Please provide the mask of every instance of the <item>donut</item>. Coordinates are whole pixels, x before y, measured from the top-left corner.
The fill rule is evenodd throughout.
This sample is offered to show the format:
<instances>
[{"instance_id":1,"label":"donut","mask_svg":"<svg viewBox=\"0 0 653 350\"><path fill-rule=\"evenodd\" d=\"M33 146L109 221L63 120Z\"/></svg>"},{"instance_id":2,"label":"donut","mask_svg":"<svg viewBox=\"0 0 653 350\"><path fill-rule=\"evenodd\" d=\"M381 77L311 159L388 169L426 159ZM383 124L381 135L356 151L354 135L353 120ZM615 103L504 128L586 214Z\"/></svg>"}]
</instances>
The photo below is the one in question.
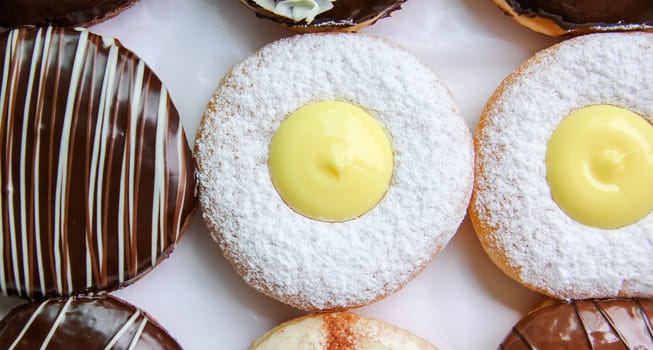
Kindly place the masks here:
<instances>
[{"instance_id":1,"label":"donut","mask_svg":"<svg viewBox=\"0 0 653 350\"><path fill-rule=\"evenodd\" d=\"M422 270L453 236L464 217L473 182L473 153L470 134L448 90L438 77L412 55L378 38L348 33L302 35L275 41L235 66L223 79L209 103L200 124L195 144L200 204L204 219L227 259L248 284L271 297L303 310L341 309L365 305L397 291ZM290 187L318 187L317 194L301 193L291 201L274 179L276 137L291 120L309 120L310 125L291 138L279 157L282 162L306 154L311 155L294 165L279 167L288 172ZM340 216L340 211L361 198L369 198L360 211L336 218L307 214L297 207L328 205ZM356 118L367 113L359 125L375 124L379 126L360 132L356 119L340 123L339 118L350 113ZM391 171L368 176L367 171L376 166L377 157ZM377 132L387 135L387 142L358 144L363 140L373 140ZM307 202L294 206L294 199ZM319 118L334 111L325 121ZM384 158L389 149L390 163ZM329 117L335 124L327 126ZM314 132L327 134L314 136Z\"/></svg>"},{"instance_id":2,"label":"donut","mask_svg":"<svg viewBox=\"0 0 653 350\"><path fill-rule=\"evenodd\" d=\"M181 346L154 320L145 312L117 298L108 295L103 297L74 297L33 302L16 307L0 322L0 347L4 349L26 350L33 349L142 349L181 350Z\"/></svg>"},{"instance_id":3,"label":"donut","mask_svg":"<svg viewBox=\"0 0 653 350\"><path fill-rule=\"evenodd\" d=\"M653 333L651 329L651 320L653 316L653 302L647 299L615 300L595 300L575 301L567 303L559 303L536 310L531 313L518 322L501 344L500 349L505 350L539 349L544 350L570 349L579 350L638 349L653 349Z\"/></svg>"},{"instance_id":4,"label":"donut","mask_svg":"<svg viewBox=\"0 0 653 350\"><path fill-rule=\"evenodd\" d=\"M594 0L493 0L497 5L507 14L520 24L533 30L554 37L566 35L578 35L598 32L643 30L648 31L653 30L653 3L648 0L628 0L624 1Z\"/></svg>"},{"instance_id":5,"label":"donut","mask_svg":"<svg viewBox=\"0 0 653 350\"><path fill-rule=\"evenodd\" d=\"M258 17L265 18L276 22L293 31L302 33L311 32L328 32L332 31L345 32L354 32L373 24L382 18L389 17L391 13L399 9L406 0L309 0L305 1L287 0L240 0L243 5L255 12Z\"/></svg>"},{"instance_id":6,"label":"donut","mask_svg":"<svg viewBox=\"0 0 653 350\"><path fill-rule=\"evenodd\" d=\"M144 62L114 39L80 30L46 27L40 28L25 27L0 34L0 180L3 190L0 196L0 253L0 293L7 295L35 298L91 293L112 290L133 282L170 254L189 221L195 205L194 161L176 110L164 86Z\"/></svg>"},{"instance_id":7,"label":"donut","mask_svg":"<svg viewBox=\"0 0 653 350\"><path fill-rule=\"evenodd\" d=\"M405 330L396 327L380 320L362 316L348 312L336 312L307 315L284 323L271 330L253 343L247 350L261 350L284 349L291 350L312 349L319 350L342 349L357 349L361 350L384 349L427 350L438 350L435 346L423 339Z\"/></svg>"},{"instance_id":8,"label":"donut","mask_svg":"<svg viewBox=\"0 0 653 350\"><path fill-rule=\"evenodd\" d=\"M653 52L653 33L634 32L593 34L570 39L538 53L505 79L487 103L474 136L476 154L475 187L470 206L470 218L482 245L493 262L507 274L527 287L558 299L579 299L653 296L653 214L652 130L653 105L647 87L653 85L653 63L646 58ZM584 121L590 122L575 129L567 129Z\"/></svg>"},{"instance_id":9,"label":"donut","mask_svg":"<svg viewBox=\"0 0 653 350\"><path fill-rule=\"evenodd\" d=\"M60 26L79 26L77 25L89 26L100 22L116 15L136 2L135 0L27 0L3 0L0 4L0 27L15 27L23 25L32 25L45 26L49 25Z\"/></svg>"}]
</instances>

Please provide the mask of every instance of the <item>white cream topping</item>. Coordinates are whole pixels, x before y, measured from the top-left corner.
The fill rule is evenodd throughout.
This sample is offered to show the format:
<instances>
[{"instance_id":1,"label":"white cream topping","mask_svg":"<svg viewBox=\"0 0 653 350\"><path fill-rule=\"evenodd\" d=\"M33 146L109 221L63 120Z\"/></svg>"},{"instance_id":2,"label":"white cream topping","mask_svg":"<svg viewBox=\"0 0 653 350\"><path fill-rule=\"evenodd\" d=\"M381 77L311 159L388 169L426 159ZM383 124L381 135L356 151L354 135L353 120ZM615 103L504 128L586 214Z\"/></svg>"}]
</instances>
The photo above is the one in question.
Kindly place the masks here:
<instances>
[{"instance_id":1,"label":"white cream topping","mask_svg":"<svg viewBox=\"0 0 653 350\"><path fill-rule=\"evenodd\" d=\"M304 20L309 24L314 20L316 16L333 8L332 2L336 0L254 0L258 5L269 11L284 17L292 19L296 22Z\"/></svg>"}]
</instances>

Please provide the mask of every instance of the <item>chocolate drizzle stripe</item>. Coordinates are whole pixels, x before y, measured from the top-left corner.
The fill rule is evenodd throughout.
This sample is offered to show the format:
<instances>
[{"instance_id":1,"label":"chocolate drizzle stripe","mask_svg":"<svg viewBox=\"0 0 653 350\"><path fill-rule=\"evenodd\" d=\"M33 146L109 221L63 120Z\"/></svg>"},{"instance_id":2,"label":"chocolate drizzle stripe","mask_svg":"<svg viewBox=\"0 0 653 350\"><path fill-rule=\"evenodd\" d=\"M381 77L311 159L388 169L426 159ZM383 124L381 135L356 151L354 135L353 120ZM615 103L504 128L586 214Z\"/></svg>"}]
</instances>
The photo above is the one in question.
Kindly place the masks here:
<instances>
[{"instance_id":1,"label":"chocolate drizzle stripe","mask_svg":"<svg viewBox=\"0 0 653 350\"><path fill-rule=\"evenodd\" d=\"M522 341L524 345L529 346L527 347L531 350L536 350L536 349L528 340L524 335L515 328L513 328L512 332Z\"/></svg>"},{"instance_id":2,"label":"chocolate drizzle stripe","mask_svg":"<svg viewBox=\"0 0 653 350\"><path fill-rule=\"evenodd\" d=\"M125 178L127 157L128 152L124 152L122 157L120 174L119 188L118 219L118 274L120 283L125 281L124 271L125 267L125 202L124 204L126 180Z\"/></svg>"},{"instance_id":3,"label":"chocolate drizzle stripe","mask_svg":"<svg viewBox=\"0 0 653 350\"><path fill-rule=\"evenodd\" d=\"M118 195L119 199L118 212L117 236L118 248L117 254L118 274L118 279L119 283L124 282L124 233L121 220L122 214L122 208L120 204L123 194L123 185L121 181L118 185ZM111 184L114 179L111 175L115 163L114 158L116 158L116 142L110 142L108 156L108 177L103 189L103 193L109 194L111 188L116 188ZM118 70L118 79L116 91L112 105L118 105L122 90L123 84L123 80L127 76L123 73L127 63L122 59L121 64L122 67ZM103 196L105 201L103 216L105 225L105 232L109 231L107 227L109 223L110 195ZM118 108L115 108L111 116L111 121L110 131L118 130ZM124 161L121 161L120 169L124 169ZM116 137L112 135L112 139ZM120 171L121 175L124 172Z\"/></svg>"},{"instance_id":4,"label":"chocolate drizzle stripe","mask_svg":"<svg viewBox=\"0 0 653 350\"><path fill-rule=\"evenodd\" d=\"M134 209L134 194L135 190L134 186L136 150L137 145L136 140L138 126L136 117L138 114L142 105L141 99L144 74L144 63L139 61L136 71L134 86L134 90L132 94L131 111L129 121L129 152L129 180L128 205L129 221L130 249L132 268L128 271L135 276L137 265L137 253L134 236L135 235L134 222L136 217Z\"/></svg>"},{"instance_id":5,"label":"chocolate drizzle stripe","mask_svg":"<svg viewBox=\"0 0 653 350\"><path fill-rule=\"evenodd\" d=\"M179 180L184 184L182 186L178 186L177 195L176 193L177 203L177 207L183 208L185 204L185 198L184 194L187 190L188 185L186 181L186 176L179 176ZM181 230L181 213L176 211L174 225L176 232L174 239L175 243L178 241ZM181 146L183 146L182 142L185 142L185 138L179 136L177 149L182 149ZM178 164L183 164L182 153L178 151Z\"/></svg>"},{"instance_id":6,"label":"chocolate drizzle stripe","mask_svg":"<svg viewBox=\"0 0 653 350\"><path fill-rule=\"evenodd\" d=\"M648 332L650 338L653 343L653 329L649 319L647 313L639 300L636 300L636 304L640 313L640 315L643 321Z\"/></svg>"},{"instance_id":7,"label":"chocolate drizzle stripe","mask_svg":"<svg viewBox=\"0 0 653 350\"><path fill-rule=\"evenodd\" d=\"M44 295L46 291L42 252L41 239L40 207L39 205L40 163L40 151L41 133L36 131L36 135L33 159L33 172L32 176L33 182L33 194L31 206L34 208L34 237L36 248L37 269L39 277L40 292ZM47 66L49 59L51 40L52 42L52 28L48 26L43 43L43 47L41 51L41 61L37 94L37 101L35 127L37 131L41 123L44 102L43 95Z\"/></svg>"},{"instance_id":8,"label":"chocolate drizzle stripe","mask_svg":"<svg viewBox=\"0 0 653 350\"><path fill-rule=\"evenodd\" d=\"M39 315L47 304L48 304L49 300L46 300L39 305L39 306L33 313L23 327L12 344L11 344L9 348L10 350L14 348L20 341L23 337L31 325L34 321Z\"/></svg>"},{"instance_id":9,"label":"chocolate drizzle stripe","mask_svg":"<svg viewBox=\"0 0 653 350\"><path fill-rule=\"evenodd\" d=\"M52 326L45 339L41 347L42 350L47 348L47 346L49 343L51 339L62 320L65 314L73 299L69 298L61 309L52 325Z\"/></svg>"},{"instance_id":10,"label":"chocolate drizzle stripe","mask_svg":"<svg viewBox=\"0 0 653 350\"><path fill-rule=\"evenodd\" d=\"M163 206L164 200L163 196L164 186L163 181L165 177L165 167L161 167L155 170L153 198L152 227L152 240L151 263L153 267L156 264L157 244L159 232L163 235L164 230L163 221ZM155 155L157 164L165 164L164 153L164 132L167 128L165 118L157 120L156 132ZM166 111L167 97L167 90L162 86L159 99L158 115L165 115ZM163 243L163 238L159 238Z\"/></svg>"},{"instance_id":11,"label":"chocolate drizzle stripe","mask_svg":"<svg viewBox=\"0 0 653 350\"><path fill-rule=\"evenodd\" d=\"M108 76L107 80L107 89L103 90L101 100L103 104L102 126L98 167L102 167L106 164L107 146L111 131L109 125L111 108L113 104L113 98L108 93L114 94L116 74L118 67L118 50L116 46L112 46L110 51L109 58L107 65ZM105 229L105 223L103 219L104 207L103 205L104 201L98 198L97 203L96 220L97 224L98 236L104 244L107 240L107 233ZM106 245L102 244L102 254L101 261L102 271L101 273L104 277L108 268ZM105 181L104 176L106 172L99 170L97 175L97 189L98 193L103 193L103 185Z\"/></svg>"},{"instance_id":12,"label":"chocolate drizzle stripe","mask_svg":"<svg viewBox=\"0 0 653 350\"><path fill-rule=\"evenodd\" d=\"M125 323L116 333L110 340L108 344L106 345L104 349L106 350L110 350L117 342L127 330L127 329L132 326L139 315L140 317L140 311L136 311Z\"/></svg>"},{"instance_id":13,"label":"chocolate drizzle stripe","mask_svg":"<svg viewBox=\"0 0 653 350\"><path fill-rule=\"evenodd\" d=\"M55 263L57 278L57 293L63 293L63 274L66 274L67 284L67 290L73 286L70 270L65 262L69 261L68 251L64 243L63 253L61 247L61 241L66 242L64 235L65 233L66 210L67 206L66 195L69 192L64 183L68 180L68 163L70 155L69 149L72 127L74 104L75 99L85 56L88 39L88 31L80 32L72 68L72 75L68 90L64 115L62 135L60 139L59 156L55 199L56 203L55 210L55 246L54 250L55 256ZM63 271L62 269L62 253L64 256Z\"/></svg>"},{"instance_id":14,"label":"chocolate drizzle stripe","mask_svg":"<svg viewBox=\"0 0 653 350\"><path fill-rule=\"evenodd\" d=\"M572 303L574 313L580 324L584 335L590 348L593 350L595 349L594 346L590 333L591 332L591 328L590 326L586 324L585 320L581 316L580 312L576 303Z\"/></svg>"},{"instance_id":15,"label":"chocolate drizzle stripe","mask_svg":"<svg viewBox=\"0 0 653 350\"><path fill-rule=\"evenodd\" d=\"M27 140L27 135L30 111L34 84L35 71L42 48L41 39L42 28L37 31L30 64L28 84L23 113L20 143L20 170L19 177L20 195L19 199L20 209L20 222L22 230L27 230L27 206L26 202L27 198L26 174ZM27 241L28 235L21 235L23 277L26 282L30 280L29 248Z\"/></svg>"},{"instance_id":16,"label":"chocolate drizzle stripe","mask_svg":"<svg viewBox=\"0 0 653 350\"><path fill-rule=\"evenodd\" d=\"M610 316L596 301L592 301L592 303L613 330L615 334L619 339L626 347L626 348L630 349L632 348L629 344L627 340L623 335L618 326Z\"/></svg>"}]
</instances>

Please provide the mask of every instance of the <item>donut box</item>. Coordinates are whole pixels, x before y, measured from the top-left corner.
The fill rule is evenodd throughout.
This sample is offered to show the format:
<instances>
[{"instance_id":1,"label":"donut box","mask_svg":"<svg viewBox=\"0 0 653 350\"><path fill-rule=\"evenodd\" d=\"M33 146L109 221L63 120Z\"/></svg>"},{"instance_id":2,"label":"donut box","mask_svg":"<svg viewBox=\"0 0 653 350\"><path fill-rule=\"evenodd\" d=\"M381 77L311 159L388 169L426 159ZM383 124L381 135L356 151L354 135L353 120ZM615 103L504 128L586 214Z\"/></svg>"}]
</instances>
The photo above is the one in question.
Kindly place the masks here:
<instances>
[{"instance_id":1,"label":"donut box","mask_svg":"<svg viewBox=\"0 0 653 350\"><path fill-rule=\"evenodd\" d=\"M199 162L199 194L217 192L212 202L229 195L225 207L205 223L200 214L190 218L194 180L185 173L155 176L154 184L164 179L185 179L161 186L176 189L176 196L152 195L154 207L164 211L163 198L168 198L182 210L171 210L165 221L147 224L175 228L143 242L149 249L146 255L133 241L110 243L128 247L107 277L93 263L102 249L93 248L81 265L61 258L62 270L45 271L29 243L25 254L19 236L8 241L3 293L30 298L83 293L109 293L136 306L110 298L46 299L23 305L20 299L0 297L0 313L7 315L6 324L11 347L28 339L40 344L52 341L56 328L69 324L65 316L80 309L114 310L116 328L103 342L130 349L146 339L160 339L153 348L274 348L278 333L292 335L296 328L327 330L327 336L314 341L336 348L374 347L383 338L398 348L473 349L546 345L529 332L553 306L543 307L517 323L545 299L504 274L483 251L489 241L478 240L469 217L463 217L471 189L471 133L477 128L484 106L502 80L540 50L560 42L518 26L491 1L389 1L366 9L355 22L342 24L318 13L290 22L262 7L261 1L188 1L182 6L173 1L115 1L110 7L118 10L95 9L103 14L78 12L76 20L87 24L100 50L125 46L147 64L147 70L132 62L125 69L155 74L165 88L154 112L177 110L179 119L167 123L172 130L183 125L188 139L166 136L157 122L135 119L133 131L152 127L153 146L163 139L193 148ZM340 262L329 257L329 250L295 248L292 244L318 244L333 231L329 228L303 238L299 229L289 241L255 235L246 240L265 243L254 248L255 255L243 254L242 244L230 239L241 226L256 231L250 224L269 214L279 221L263 220L262 232L292 231L308 219L285 197L245 213L230 209L255 207L250 195L265 183L259 173L237 170L224 172L224 156L237 161L257 147L256 134L271 139L276 127L259 131L248 125L231 125L222 110L234 114L251 109L256 117L272 114L276 123L297 108L315 102L309 96L318 96L320 100L341 100L365 107L387 132L395 162L387 187L368 209L343 219L323 220L318 226L330 227L355 222L365 226L354 229L364 235L355 237L348 229L337 231L338 244L325 240L329 246L348 252ZM645 343L650 332L650 302L626 300L608 304L602 301L563 304L569 324L587 326L592 319L602 332L623 315L634 327L604 333L626 345ZM387 238L403 229L410 233L447 221L441 217L429 222L429 215L442 209L448 221L443 239L424 234L424 239L437 245L412 246ZM331 42L312 40L327 34L297 38L287 28L301 33L326 29L342 31L360 30L368 39L350 43L341 36ZM646 297L646 278L620 281L637 295ZM350 72L373 71L372 77L338 72L333 58L342 57ZM219 188L202 178L205 170L224 178L227 188ZM274 279L257 272L258 260L272 264ZM216 129L219 141L232 137L239 142L203 145ZM449 137L457 142L441 153L424 145L442 144ZM98 227L123 226L133 230L120 215ZM129 150L120 165L126 178L131 177ZM175 158L166 164L181 164L188 159L185 152L171 151ZM344 11L356 1L339 0L339 4L320 3ZM278 58L275 74L256 69ZM310 311L343 310L354 307L353 312L307 315ZM293 271L323 271L313 281ZM53 38L46 28L36 35L40 44ZM112 195L129 199L129 182ZM428 116L435 110L438 115L451 114L452 123ZM556 294L529 282L528 287L564 298L569 294ZM410 189L400 186L405 181L430 184ZM397 187L406 195L405 202L392 200ZM16 159L16 174L20 174L22 156L4 151ZM314 44L313 56L293 55ZM64 26L71 16L50 13ZM264 190L275 196L283 190L276 184ZM265 169L265 153L251 163ZM375 271L399 271L400 279ZM243 189L239 197L228 191L230 187ZM344 266L362 262L359 269L338 268ZM278 244L270 256L258 254ZM306 285L311 285L309 298L301 293ZM29 261L34 268L22 269L22 261ZM329 82L337 82L338 89L325 88ZM142 268L136 257L148 256ZM354 294L335 292L356 287ZM225 88L235 90L222 101ZM423 249L427 252L414 255L405 252ZM396 146L403 144L417 146L414 150ZM432 194L440 189L452 197ZM433 103L423 104L419 97L426 97ZM207 218L206 200L200 206ZM469 334L470 325L476 325L473 337ZM237 100L233 110L224 107ZM20 131L9 136L21 139ZM128 199L120 209L131 206ZM434 84L440 93L430 92ZM147 156L136 163L148 163Z\"/></svg>"}]
</instances>

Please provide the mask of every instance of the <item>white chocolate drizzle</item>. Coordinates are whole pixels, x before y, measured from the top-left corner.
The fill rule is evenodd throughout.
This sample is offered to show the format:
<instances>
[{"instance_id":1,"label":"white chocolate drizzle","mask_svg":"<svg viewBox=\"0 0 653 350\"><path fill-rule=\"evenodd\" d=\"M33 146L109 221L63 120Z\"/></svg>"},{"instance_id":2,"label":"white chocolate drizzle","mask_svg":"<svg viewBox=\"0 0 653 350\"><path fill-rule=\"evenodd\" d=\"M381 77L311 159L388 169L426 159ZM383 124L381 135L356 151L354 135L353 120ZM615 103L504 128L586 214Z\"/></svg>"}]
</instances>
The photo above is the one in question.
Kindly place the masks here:
<instances>
[{"instance_id":1,"label":"white chocolate drizzle","mask_svg":"<svg viewBox=\"0 0 653 350\"><path fill-rule=\"evenodd\" d=\"M54 322L43 343L40 349L41 350L45 350L47 347L58 327L64 317L69 306L73 299L71 298L66 301L66 302L62 308L59 312Z\"/></svg>"}]
</instances>

